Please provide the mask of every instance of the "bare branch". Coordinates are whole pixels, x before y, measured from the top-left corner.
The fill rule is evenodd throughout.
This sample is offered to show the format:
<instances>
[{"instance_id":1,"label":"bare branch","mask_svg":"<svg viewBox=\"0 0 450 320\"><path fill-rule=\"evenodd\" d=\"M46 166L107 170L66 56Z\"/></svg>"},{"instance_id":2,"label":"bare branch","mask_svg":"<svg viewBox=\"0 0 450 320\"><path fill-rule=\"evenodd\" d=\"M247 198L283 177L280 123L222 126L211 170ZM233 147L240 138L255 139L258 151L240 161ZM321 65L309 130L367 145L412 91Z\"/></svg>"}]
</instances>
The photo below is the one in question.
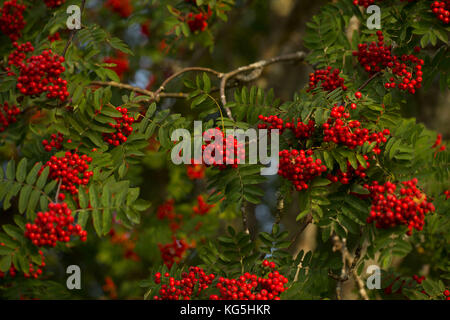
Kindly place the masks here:
<instances>
[{"instance_id":1,"label":"bare branch","mask_svg":"<svg viewBox=\"0 0 450 320\"><path fill-rule=\"evenodd\" d=\"M269 59L256 62L249 65L240 67L227 73L223 75L220 86L220 95L222 104L224 107L229 118L232 119L231 111L226 105L226 98L225 89L228 81L234 77L236 77L240 74L246 72L251 72L256 70L262 70L262 68L275 63L289 61L303 61L306 55L304 52L299 51L294 53L283 55ZM249 81L256 79L261 73L260 71L256 72L257 76L253 75L248 77ZM245 77L241 77L239 80L245 81L247 79Z\"/></svg>"}]
</instances>

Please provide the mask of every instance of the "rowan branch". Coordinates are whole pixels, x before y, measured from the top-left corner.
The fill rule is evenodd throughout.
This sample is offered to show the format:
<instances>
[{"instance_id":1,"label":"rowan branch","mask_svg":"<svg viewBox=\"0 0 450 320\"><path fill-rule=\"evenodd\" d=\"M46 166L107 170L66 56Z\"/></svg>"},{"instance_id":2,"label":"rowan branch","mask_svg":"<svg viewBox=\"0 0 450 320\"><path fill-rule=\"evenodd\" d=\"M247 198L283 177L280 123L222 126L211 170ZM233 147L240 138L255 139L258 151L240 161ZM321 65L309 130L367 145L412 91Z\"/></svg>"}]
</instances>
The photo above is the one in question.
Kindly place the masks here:
<instances>
[{"instance_id":1,"label":"rowan branch","mask_svg":"<svg viewBox=\"0 0 450 320\"><path fill-rule=\"evenodd\" d=\"M122 83L113 81L93 81L90 85L109 86L132 91L146 95L150 97L150 101L151 100L157 99L155 97L155 92L151 91L127 84ZM177 93L165 93L163 92L159 94L159 98L177 98L184 99L188 97L188 94L186 93L181 92Z\"/></svg>"},{"instance_id":2,"label":"rowan branch","mask_svg":"<svg viewBox=\"0 0 450 320\"><path fill-rule=\"evenodd\" d=\"M380 75L383 72L379 71L377 72L367 79L357 90L357 91L361 91L363 89L374 79Z\"/></svg>"},{"instance_id":3,"label":"rowan branch","mask_svg":"<svg viewBox=\"0 0 450 320\"><path fill-rule=\"evenodd\" d=\"M263 68L274 63L289 61L303 61L306 55L304 52L299 51L294 53L283 55L269 59L256 62L249 65L240 67L226 73L222 73L213 69L202 67L188 67L180 70L164 80L157 90L154 92L130 85L112 81L95 81L91 82L92 85L111 86L137 92L149 96L150 100L154 101L160 98L187 98L188 94L180 92L181 93L167 93L163 92L171 81L185 73L194 71L206 72L214 75L221 80L219 88L215 90L220 92L221 101L224 108L229 119L233 120L231 110L226 106L226 100L225 91L227 87L227 82L234 78L241 82L248 82L254 80L260 76ZM241 74L246 72L250 74L243 75Z\"/></svg>"},{"instance_id":4,"label":"rowan branch","mask_svg":"<svg viewBox=\"0 0 450 320\"><path fill-rule=\"evenodd\" d=\"M365 289L364 283L359 276L355 268L361 254L361 246L358 246L355 251L355 255L353 257L350 253L346 245L346 239L344 238L341 240L337 235L333 235L332 238L333 247L333 251L341 251L343 265L341 270L341 274L337 276L329 272L330 277L337 281L336 288L336 296L338 300L341 300L342 284L349 279L349 274L351 274L355 280L359 290L359 293L364 300L370 300Z\"/></svg>"}]
</instances>

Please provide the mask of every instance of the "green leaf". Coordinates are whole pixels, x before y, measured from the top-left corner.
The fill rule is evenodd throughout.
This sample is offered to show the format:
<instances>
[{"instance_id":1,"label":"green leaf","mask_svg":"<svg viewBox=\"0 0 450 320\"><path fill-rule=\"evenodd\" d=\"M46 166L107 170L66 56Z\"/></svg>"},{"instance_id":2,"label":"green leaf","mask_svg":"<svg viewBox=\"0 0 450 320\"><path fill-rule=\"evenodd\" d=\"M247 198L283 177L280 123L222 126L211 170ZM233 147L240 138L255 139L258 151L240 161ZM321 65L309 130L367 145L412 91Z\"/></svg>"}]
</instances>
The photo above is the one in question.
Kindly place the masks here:
<instances>
[{"instance_id":1,"label":"green leaf","mask_svg":"<svg viewBox=\"0 0 450 320\"><path fill-rule=\"evenodd\" d=\"M40 169L42 166L43 165L39 162L34 165L32 169L28 174L26 178L26 183L31 185L35 183L38 176L38 173Z\"/></svg>"},{"instance_id":2,"label":"green leaf","mask_svg":"<svg viewBox=\"0 0 450 320\"><path fill-rule=\"evenodd\" d=\"M32 191L32 186L30 185L26 185L25 187L21 189L19 197L18 209L21 214L23 214L25 211L27 207L30 195Z\"/></svg>"},{"instance_id":3,"label":"green leaf","mask_svg":"<svg viewBox=\"0 0 450 320\"><path fill-rule=\"evenodd\" d=\"M7 255L0 259L0 271L4 272L8 271L10 267L12 262L12 259L11 255Z\"/></svg>"},{"instance_id":4,"label":"green leaf","mask_svg":"<svg viewBox=\"0 0 450 320\"><path fill-rule=\"evenodd\" d=\"M16 178L18 182L22 182L26 180L25 179L27 172L26 173L27 165L27 160L28 159L24 158L19 162L16 173Z\"/></svg>"},{"instance_id":5,"label":"green leaf","mask_svg":"<svg viewBox=\"0 0 450 320\"><path fill-rule=\"evenodd\" d=\"M14 180L15 176L15 162L12 160L10 160L7 165L6 172L6 178L9 180Z\"/></svg>"},{"instance_id":6,"label":"green leaf","mask_svg":"<svg viewBox=\"0 0 450 320\"><path fill-rule=\"evenodd\" d=\"M41 173L36 183L36 186L40 189L44 188L45 184L46 184L47 178L49 174L50 169L47 165Z\"/></svg>"}]
</instances>

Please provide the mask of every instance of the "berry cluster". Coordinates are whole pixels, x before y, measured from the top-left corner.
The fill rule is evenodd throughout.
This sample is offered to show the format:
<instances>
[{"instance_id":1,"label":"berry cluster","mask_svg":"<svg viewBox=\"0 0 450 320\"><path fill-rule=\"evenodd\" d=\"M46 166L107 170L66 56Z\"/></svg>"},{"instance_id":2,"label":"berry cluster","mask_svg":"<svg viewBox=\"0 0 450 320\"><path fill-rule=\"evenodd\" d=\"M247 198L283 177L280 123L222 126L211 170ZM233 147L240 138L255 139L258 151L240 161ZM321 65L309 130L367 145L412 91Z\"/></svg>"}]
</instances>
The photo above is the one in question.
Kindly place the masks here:
<instances>
[{"instance_id":1,"label":"berry cluster","mask_svg":"<svg viewBox=\"0 0 450 320\"><path fill-rule=\"evenodd\" d=\"M123 247L124 251L124 255L125 259L129 259L134 261L138 261L141 259L140 258L134 250L136 245L135 241L131 238L131 236L129 232L118 233L114 228L112 228L109 233L111 243L116 244L117 244Z\"/></svg>"},{"instance_id":2,"label":"berry cluster","mask_svg":"<svg viewBox=\"0 0 450 320\"><path fill-rule=\"evenodd\" d=\"M202 12L195 14L191 12L187 15L186 20L191 32L201 31L202 32L207 28L208 24L207 20L210 18L211 14L209 13L202 13Z\"/></svg>"},{"instance_id":3,"label":"berry cluster","mask_svg":"<svg viewBox=\"0 0 450 320\"><path fill-rule=\"evenodd\" d=\"M367 155L363 155L363 156L366 161L366 168L359 164L358 165L357 169L354 169L352 165L351 165L349 161L347 161L347 171L342 173L341 169L337 169L336 175L334 175L330 173L327 175L327 179L334 183L338 182L338 181L343 184L349 184L353 179L358 177L363 179L367 176L365 172L370 166Z\"/></svg>"},{"instance_id":4,"label":"berry cluster","mask_svg":"<svg viewBox=\"0 0 450 320\"><path fill-rule=\"evenodd\" d=\"M204 215L208 213L215 205L213 204L211 205L205 202L202 195L199 195L197 198L197 205L193 207L193 210L195 214L203 216Z\"/></svg>"},{"instance_id":5,"label":"berry cluster","mask_svg":"<svg viewBox=\"0 0 450 320\"><path fill-rule=\"evenodd\" d=\"M7 101L3 104L3 108L0 109L0 132L1 132L5 131L7 127L11 124L16 122L17 120L16 116L20 114L21 112L19 108L15 105L9 105Z\"/></svg>"},{"instance_id":6,"label":"berry cluster","mask_svg":"<svg viewBox=\"0 0 450 320\"><path fill-rule=\"evenodd\" d=\"M414 94L416 90L421 87L422 80L422 66L424 62L423 60L418 58L412 54L399 57L391 53L392 46L385 46L383 34L381 30L377 31L378 42L373 41L369 45L365 44L358 44L358 51L354 51L352 55L357 56L359 62L367 72L373 75L378 72L386 70L388 67L393 75L385 85L386 89L398 87L401 90L406 90L411 93ZM399 78L396 83L395 77Z\"/></svg>"},{"instance_id":7,"label":"berry cluster","mask_svg":"<svg viewBox=\"0 0 450 320\"><path fill-rule=\"evenodd\" d=\"M149 20L145 21L147 22L141 23L140 27L141 25L141 30L142 34L144 34L147 38L150 37L150 22Z\"/></svg>"},{"instance_id":8,"label":"berry cluster","mask_svg":"<svg viewBox=\"0 0 450 320\"><path fill-rule=\"evenodd\" d=\"M17 67L21 66L22 62L26 57L26 53L29 52L33 52L34 48L30 42L27 42L19 45L17 42L14 42L13 45L16 49L12 52L10 54L8 57L8 65L13 65ZM15 74L9 70L11 69L7 67L8 75L13 75Z\"/></svg>"},{"instance_id":9,"label":"berry cluster","mask_svg":"<svg viewBox=\"0 0 450 320\"><path fill-rule=\"evenodd\" d=\"M428 202L425 194L416 187L417 179L402 182L401 190L396 194L397 185L390 182L380 185L376 180L370 185L363 186L370 191L370 196L372 199L372 204L370 214L367 219L367 223L371 223L375 220L377 228L390 228L402 224L407 225L408 229L407 234L411 236L413 228L420 231L424 225L425 214L429 212L433 212L435 209L432 203Z\"/></svg>"},{"instance_id":10,"label":"berry cluster","mask_svg":"<svg viewBox=\"0 0 450 320\"><path fill-rule=\"evenodd\" d=\"M49 177L54 180L61 181L61 185L60 189L74 195L78 193L77 185L87 185L90 179L93 175L93 171L88 171L89 164L93 159L85 155L80 156L76 153L66 152L64 156L60 157L52 156L40 170L39 173L40 175L46 166L50 168Z\"/></svg>"},{"instance_id":11,"label":"berry cluster","mask_svg":"<svg viewBox=\"0 0 450 320\"><path fill-rule=\"evenodd\" d=\"M62 102L68 97L69 93L67 90L67 81L61 78L60 75L65 71L65 67L61 65L65 60L63 57L53 53L50 49L42 52L42 54L28 58L25 63L23 61L25 58L24 52L33 51L34 48L28 43L20 46L16 43L12 44L18 49L11 56L10 54L9 64L17 66L20 70L19 78L17 78L18 82L16 86L23 95L37 96L44 92L47 92L47 98L59 98ZM15 73L9 72L9 76Z\"/></svg>"},{"instance_id":12,"label":"berry cluster","mask_svg":"<svg viewBox=\"0 0 450 320\"><path fill-rule=\"evenodd\" d=\"M74 223L74 218L71 211L68 207L66 203L50 203L48 206L48 211L44 213L42 212L38 212L34 224L26 224L25 236L31 240L33 244L40 247L45 246L55 247L58 242L69 242L71 236L79 236L81 241L86 241L87 237L87 231L83 230L80 225Z\"/></svg>"},{"instance_id":13,"label":"berry cluster","mask_svg":"<svg viewBox=\"0 0 450 320\"><path fill-rule=\"evenodd\" d=\"M61 36L60 36L59 32L57 32L53 34L48 36L48 40L51 42L57 41L61 40Z\"/></svg>"},{"instance_id":14,"label":"berry cluster","mask_svg":"<svg viewBox=\"0 0 450 320\"><path fill-rule=\"evenodd\" d=\"M268 124L258 124L258 129L268 129L269 131L273 129L278 129L281 135L285 129L291 130L297 139L309 138L312 134L314 130L315 123L313 120L309 120L307 124L303 123L300 119L294 120L285 123L284 120L275 115L271 115L267 117L268 116L259 115L258 118Z\"/></svg>"},{"instance_id":15,"label":"berry cluster","mask_svg":"<svg viewBox=\"0 0 450 320\"><path fill-rule=\"evenodd\" d=\"M447 289L443 291L443 295L444 295L446 300L449 301L450 299L450 291Z\"/></svg>"},{"instance_id":16,"label":"berry cluster","mask_svg":"<svg viewBox=\"0 0 450 320\"><path fill-rule=\"evenodd\" d=\"M58 132L57 134L53 134L50 136L51 140L50 142L46 139L43 140L42 143L46 152L51 152L54 147L57 150L61 150L62 148L62 144L64 140L64 136L62 133Z\"/></svg>"},{"instance_id":17,"label":"berry cluster","mask_svg":"<svg viewBox=\"0 0 450 320\"><path fill-rule=\"evenodd\" d=\"M353 0L353 4L357 6L364 6L362 7L366 8L375 3L376 0Z\"/></svg>"},{"instance_id":18,"label":"berry cluster","mask_svg":"<svg viewBox=\"0 0 450 320\"><path fill-rule=\"evenodd\" d=\"M190 165L186 165L186 171L187 175L190 180L203 179L205 175L205 166L201 164L192 164Z\"/></svg>"},{"instance_id":19,"label":"berry cluster","mask_svg":"<svg viewBox=\"0 0 450 320\"><path fill-rule=\"evenodd\" d=\"M161 220L168 218L170 228L174 234L181 226L183 216L180 214L175 213L174 203L174 199L170 199L158 207L157 212L157 218Z\"/></svg>"},{"instance_id":20,"label":"berry cluster","mask_svg":"<svg viewBox=\"0 0 450 320\"><path fill-rule=\"evenodd\" d=\"M126 54L119 51L114 57L108 57L104 58L103 62L106 63L110 64L114 64L117 66L111 67L106 67L114 71L120 77L118 78L122 78L123 74L127 72L129 69L129 62Z\"/></svg>"},{"instance_id":21,"label":"berry cluster","mask_svg":"<svg viewBox=\"0 0 450 320\"><path fill-rule=\"evenodd\" d=\"M373 143L371 142L376 142L376 144L372 151L376 154L380 154L381 150L379 147L381 143L385 143L390 133L389 129L385 129L381 132L371 132L366 128L361 128L361 123L357 120L351 120L346 123L345 121L350 118L350 114L346 112L344 106L335 107L331 109L330 117L324 125L323 123L324 142L333 142L337 144L342 144L352 149L356 148L357 146L361 146L366 142Z\"/></svg>"},{"instance_id":22,"label":"berry cluster","mask_svg":"<svg viewBox=\"0 0 450 320\"><path fill-rule=\"evenodd\" d=\"M317 70L313 73L309 73L309 87L306 92L308 92L316 88L319 83L323 90L330 92L340 87L346 92L347 88L344 84L344 79L339 76L341 70L337 69L332 70L332 67L328 66L327 69L321 69Z\"/></svg>"},{"instance_id":23,"label":"berry cluster","mask_svg":"<svg viewBox=\"0 0 450 320\"><path fill-rule=\"evenodd\" d=\"M42 251L40 249L39 252L40 257L41 255L41 260L40 264L35 264L30 260L28 273L23 274L25 278L29 278L31 277L36 279L43 273L42 268L46 266L45 259ZM8 271L9 276L10 276L14 278L17 274L17 270L13 263L11 263L11 264ZM0 271L0 278L4 278L6 274L5 273ZM4 246L4 243L0 243L0 246Z\"/></svg>"},{"instance_id":24,"label":"berry cluster","mask_svg":"<svg viewBox=\"0 0 450 320\"><path fill-rule=\"evenodd\" d=\"M308 182L320 175L328 169L322 163L320 159L313 160L315 159L311 156L315 153L311 150L306 151L302 150L299 151L294 149L292 150L283 150L279 152L280 159L279 164L278 175L279 175L287 179L293 183L297 191L308 189Z\"/></svg>"},{"instance_id":25,"label":"berry cluster","mask_svg":"<svg viewBox=\"0 0 450 320\"><path fill-rule=\"evenodd\" d=\"M444 151L446 149L446 145L444 144L442 144L442 134L438 134L436 139L433 145L432 144L432 148L435 148L439 151Z\"/></svg>"},{"instance_id":26,"label":"berry cluster","mask_svg":"<svg viewBox=\"0 0 450 320\"><path fill-rule=\"evenodd\" d=\"M423 284L421 283L425 280L425 276L412 275L412 280L403 280L395 294L401 294L403 289L405 286L410 287L412 287L415 281L418 284ZM392 283L384 289L384 293L388 295L393 294L392 290L394 283L398 281L401 277L396 277ZM427 293L423 290L422 289L422 293L426 294Z\"/></svg>"},{"instance_id":27,"label":"berry cluster","mask_svg":"<svg viewBox=\"0 0 450 320\"><path fill-rule=\"evenodd\" d=\"M65 3L65 0L44 0L45 3L48 8L55 8L60 6Z\"/></svg>"},{"instance_id":28,"label":"berry cluster","mask_svg":"<svg viewBox=\"0 0 450 320\"><path fill-rule=\"evenodd\" d=\"M17 0L11 0L9 1L5 1L2 8L0 8L0 31L11 39L11 41L15 41L19 39L21 35L21 31L25 26L26 22L24 21L23 14L26 8L26 6L17 3Z\"/></svg>"},{"instance_id":29,"label":"berry cluster","mask_svg":"<svg viewBox=\"0 0 450 320\"><path fill-rule=\"evenodd\" d=\"M126 108L116 107L116 110L123 114L121 117L114 118L116 123L109 123L109 125L117 131L113 133L103 133L104 142L105 140L109 144L114 146L118 146L122 143L126 142L128 136L132 133L133 129L131 125L135 122L135 119L131 116L128 115L128 109Z\"/></svg>"},{"instance_id":30,"label":"berry cluster","mask_svg":"<svg viewBox=\"0 0 450 320\"><path fill-rule=\"evenodd\" d=\"M133 10L133 8L131 4L131 0L107 0L105 4L105 6L118 14L123 18L128 18L131 14Z\"/></svg>"},{"instance_id":31,"label":"berry cluster","mask_svg":"<svg viewBox=\"0 0 450 320\"><path fill-rule=\"evenodd\" d=\"M448 24L450 20L450 0L443 0L441 1L435 1L431 3L431 9L437 18L446 24Z\"/></svg>"},{"instance_id":32,"label":"berry cluster","mask_svg":"<svg viewBox=\"0 0 450 320\"><path fill-rule=\"evenodd\" d=\"M237 168L238 164L242 163L245 159L245 146L237 141L233 135L226 136L220 128L213 129L210 129L203 133L203 137L206 142L202 147L203 160L204 160L206 166L213 166L223 170L230 167L233 168ZM227 148L227 144L234 147L231 151ZM208 151L208 156L203 154ZM220 153L216 156L216 150Z\"/></svg>"},{"instance_id":33,"label":"berry cluster","mask_svg":"<svg viewBox=\"0 0 450 320\"><path fill-rule=\"evenodd\" d=\"M170 269L174 263L179 263L182 259L185 253L191 246L183 239L179 240L173 237L173 242L166 244L157 244L160 251L162 260L166 266Z\"/></svg>"},{"instance_id":34,"label":"berry cluster","mask_svg":"<svg viewBox=\"0 0 450 320\"><path fill-rule=\"evenodd\" d=\"M201 292L209 287L215 278L215 274L206 274L201 267L190 267L188 272L182 272L180 280L177 280L168 273L165 273L164 277L168 279L168 284L162 284L159 290L159 295L154 295L153 300L190 300L193 295L199 296ZM159 272L154 275L154 282L159 285L162 281L162 274Z\"/></svg>"},{"instance_id":35,"label":"berry cluster","mask_svg":"<svg viewBox=\"0 0 450 320\"><path fill-rule=\"evenodd\" d=\"M108 293L109 298L113 299L117 299L117 289L116 285L111 277L107 276L106 278L105 276L105 283L102 287L102 290L106 293Z\"/></svg>"},{"instance_id":36,"label":"berry cluster","mask_svg":"<svg viewBox=\"0 0 450 320\"><path fill-rule=\"evenodd\" d=\"M267 260L263 260L263 266L272 269L268 274L266 278L258 276L254 274L246 273L235 279L231 279L220 277L216 286L220 291L220 295L211 295L210 300L280 300L279 295L286 290L286 284L288 283L288 279L275 270L276 266L273 262L269 263Z\"/></svg>"}]
</instances>

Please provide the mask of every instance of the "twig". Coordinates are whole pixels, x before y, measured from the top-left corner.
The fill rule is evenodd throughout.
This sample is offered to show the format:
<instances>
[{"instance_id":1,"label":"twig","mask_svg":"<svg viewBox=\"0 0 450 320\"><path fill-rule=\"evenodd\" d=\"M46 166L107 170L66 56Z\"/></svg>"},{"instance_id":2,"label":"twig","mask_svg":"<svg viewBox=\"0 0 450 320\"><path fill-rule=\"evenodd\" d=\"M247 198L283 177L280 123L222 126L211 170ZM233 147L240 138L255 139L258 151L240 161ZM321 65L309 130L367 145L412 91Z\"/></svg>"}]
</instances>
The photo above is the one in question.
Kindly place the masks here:
<instances>
[{"instance_id":1,"label":"twig","mask_svg":"<svg viewBox=\"0 0 450 320\"><path fill-rule=\"evenodd\" d=\"M163 97L178 98L187 98L189 94L183 93L165 93L163 92L169 83L176 78L185 73L193 71L201 71L213 74L219 79L221 79L220 87L217 89L220 93L221 101L224 108L229 119L233 120L231 110L227 107L225 107L226 101L225 91L227 87L227 82L233 78L239 81L244 82L252 81L261 75L262 68L275 63L287 61L303 60L306 55L304 52L299 51L294 53L283 55L266 60L262 60L249 65L240 67L227 73L222 73L210 68L198 67L187 67L175 73L163 81L159 88L154 92L136 87L130 85L112 81L107 82L103 81L94 81L90 83L94 85L111 86L130 90L150 96L153 101ZM251 72L247 75L240 75L245 72Z\"/></svg>"},{"instance_id":2,"label":"twig","mask_svg":"<svg viewBox=\"0 0 450 320\"><path fill-rule=\"evenodd\" d=\"M244 232L247 234L249 234L248 222L248 218L246 210L246 204L244 201L241 206L241 211L243 226Z\"/></svg>"},{"instance_id":3,"label":"twig","mask_svg":"<svg viewBox=\"0 0 450 320\"><path fill-rule=\"evenodd\" d=\"M220 86L220 95L222 104L224 107L229 118L232 119L232 116L230 108L226 107L226 97L225 90L227 82L230 79L237 76L242 73L252 71L263 68L269 65L280 62L287 61L303 60L306 55L304 52L299 51L294 53L283 55L266 60L262 60L249 65L240 67L227 73L223 75ZM251 81L255 79L254 75L253 77L250 77ZM259 76L261 72L257 72L257 76Z\"/></svg>"},{"instance_id":4,"label":"twig","mask_svg":"<svg viewBox=\"0 0 450 320\"><path fill-rule=\"evenodd\" d=\"M146 95L150 97L150 99L155 99L155 94L154 92L127 84L122 83L113 81L94 81L90 83L90 85L109 86L128 90L132 91ZM188 94L180 92L178 93L160 93L159 96L161 98L180 98L184 99L188 97Z\"/></svg>"},{"instance_id":5,"label":"twig","mask_svg":"<svg viewBox=\"0 0 450 320\"><path fill-rule=\"evenodd\" d=\"M65 57L65 56L70 45L73 40L73 39L75 35L78 31L80 29L72 29L70 33L69 38L65 46L61 55L63 56L61 57ZM82 16L84 9L86 0L82 0L80 8L80 15L82 18Z\"/></svg>"},{"instance_id":6,"label":"twig","mask_svg":"<svg viewBox=\"0 0 450 320\"><path fill-rule=\"evenodd\" d=\"M277 212L276 217L275 224L279 224L281 221L284 208L284 197L281 192L278 193L277 206Z\"/></svg>"},{"instance_id":7,"label":"twig","mask_svg":"<svg viewBox=\"0 0 450 320\"><path fill-rule=\"evenodd\" d=\"M340 276L336 276L330 272L328 275L332 278L337 281L336 288L336 295L338 300L341 300L342 283L349 279L349 274L352 275L359 289L359 293L364 300L370 300L364 287L364 283L359 276L355 268L361 254L361 246L358 246L355 251L355 255L353 256L350 254L346 245L346 240L345 238L341 240L336 234L332 236L333 247L333 251L341 250L343 265ZM347 268L347 264L350 266Z\"/></svg>"},{"instance_id":8,"label":"twig","mask_svg":"<svg viewBox=\"0 0 450 320\"><path fill-rule=\"evenodd\" d=\"M154 95L155 99L156 97L157 99L161 92L165 90L165 88L169 82L181 75L187 72L194 71L201 71L211 73L215 75L219 78L220 78L224 75L223 74L215 70L209 68L197 67L189 67L181 70L168 77L155 92Z\"/></svg>"},{"instance_id":9,"label":"twig","mask_svg":"<svg viewBox=\"0 0 450 320\"><path fill-rule=\"evenodd\" d=\"M371 81L381 74L381 71L378 71L365 81L357 90L358 91L360 91L366 87Z\"/></svg>"},{"instance_id":10,"label":"twig","mask_svg":"<svg viewBox=\"0 0 450 320\"><path fill-rule=\"evenodd\" d=\"M291 244L288 248L289 249L293 248L292 247L297 241L300 236L309 224L313 221L313 218L310 212L306 217L303 224L300 227L300 228L295 235L293 240Z\"/></svg>"},{"instance_id":11,"label":"twig","mask_svg":"<svg viewBox=\"0 0 450 320\"><path fill-rule=\"evenodd\" d=\"M58 185L55 197L55 203L58 203L58 199L60 192L61 185L62 183L62 179L60 179L58 183Z\"/></svg>"}]
</instances>

